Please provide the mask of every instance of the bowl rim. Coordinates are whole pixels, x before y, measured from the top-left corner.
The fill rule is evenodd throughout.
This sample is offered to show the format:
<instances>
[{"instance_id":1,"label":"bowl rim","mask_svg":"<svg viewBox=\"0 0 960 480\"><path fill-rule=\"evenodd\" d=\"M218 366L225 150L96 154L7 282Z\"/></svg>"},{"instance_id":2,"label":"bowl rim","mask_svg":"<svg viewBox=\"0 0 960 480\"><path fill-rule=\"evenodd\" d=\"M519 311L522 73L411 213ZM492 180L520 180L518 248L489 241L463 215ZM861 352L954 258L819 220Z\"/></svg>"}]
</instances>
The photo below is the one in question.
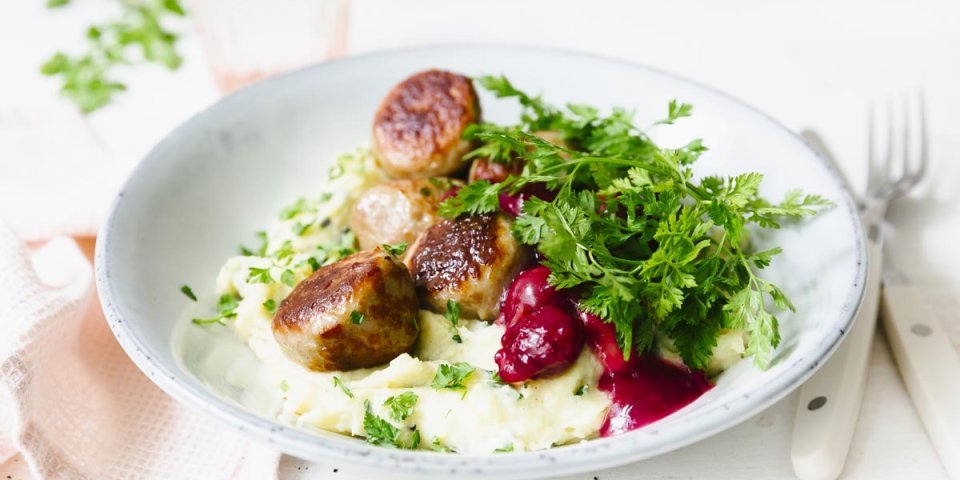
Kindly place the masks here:
<instances>
[{"instance_id":1,"label":"bowl rim","mask_svg":"<svg viewBox=\"0 0 960 480\"><path fill-rule=\"evenodd\" d=\"M467 476L510 475L516 478L530 478L565 473L579 473L631 463L687 446L747 420L789 394L829 359L849 330L863 298L867 269L866 242L859 214L846 184L834 166L801 137L773 118L731 95L691 79L637 63L602 55L557 48L501 44L456 43L384 50L327 61L262 80L221 98L180 124L151 149L132 171L112 203L106 220L100 229L95 251L94 266L97 289L108 325L123 349L142 372L166 393L197 411L205 412L225 424L293 455L314 460L344 460L366 467L399 469L418 474L454 474ZM630 439L639 435L659 435L656 425L618 436L591 440L541 451L478 455L451 455L425 451L394 450L373 446L345 436L343 440L322 437L299 428L284 425L246 410L237 404L205 390L191 387L178 379L187 372L159 363L143 339L122 317L111 281L113 267L109 253L114 239L114 219L132 179L144 173L157 160L156 152L224 104L238 102L289 77L324 71L332 65L366 62L385 56L446 51L488 52L541 54L603 62L661 77L693 87L723 98L799 141L824 167L840 193L836 208L841 209L853 226L856 248L857 272L841 308L842 326L834 335L822 337L810 356L794 359L782 375L747 395L703 409L695 415L676 419L673 436L660 435L661 442L651 448L640 443L632 448ZM695 419L698 429L682 428Z\"/></svg>"}]
</instances>

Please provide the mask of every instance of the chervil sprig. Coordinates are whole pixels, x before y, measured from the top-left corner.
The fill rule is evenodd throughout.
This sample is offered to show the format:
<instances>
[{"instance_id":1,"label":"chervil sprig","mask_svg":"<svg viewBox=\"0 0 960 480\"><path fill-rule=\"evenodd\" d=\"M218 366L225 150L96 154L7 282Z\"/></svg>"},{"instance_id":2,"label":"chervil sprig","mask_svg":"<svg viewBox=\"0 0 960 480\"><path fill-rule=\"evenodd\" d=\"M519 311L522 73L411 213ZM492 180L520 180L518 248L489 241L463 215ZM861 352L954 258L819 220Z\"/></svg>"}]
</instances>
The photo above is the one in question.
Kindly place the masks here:
<instances>
[{"instance_id":1,"label":"chervil sprig","mask_svg":"<svg viewBox=\"0 0 960 480\"><path fill-rule=\"evenodd\" d=\"M441 205L439 214L448 217L496 212L501 194L514 194L527 185L540 182L557 195L551 201L528 197L512 228L515 237L522 243L536 247L551 270L550 283L561 289L577 287L583 292L579 307L613 324L624 353L651 350L662 336L673 342L687 365L698 370L707 367L721 329L743 329L749 334L747 352L758 366L766 368L780 339L777 317L763 303L768 297L779 311L793 309L784 292L758 275L756 270L767 267L780 249L751 252L749 228L779 228L783 219L809 216L832 204L823 197L791 191L777 204L758 195L763 176L758 173L696 179L691 166L707 149L699 139L675 149L659 147L633 121L632 112L618 108L605 115L591 106L570 105L564 110L548 105L540 97L524 94L503 77L481 77L476 81L499 97L517 99L522 109L521 124L509 126L480 125L469 136L482 144L473 155L523 163L523 171L498 184L482 180L465 185ZM653 125L668 125L692 114L692 106L675 100L669 103L667 116ZM559 132L562 142L550 143L533 134L544 129Z\"/></svg>"}]
</instances>

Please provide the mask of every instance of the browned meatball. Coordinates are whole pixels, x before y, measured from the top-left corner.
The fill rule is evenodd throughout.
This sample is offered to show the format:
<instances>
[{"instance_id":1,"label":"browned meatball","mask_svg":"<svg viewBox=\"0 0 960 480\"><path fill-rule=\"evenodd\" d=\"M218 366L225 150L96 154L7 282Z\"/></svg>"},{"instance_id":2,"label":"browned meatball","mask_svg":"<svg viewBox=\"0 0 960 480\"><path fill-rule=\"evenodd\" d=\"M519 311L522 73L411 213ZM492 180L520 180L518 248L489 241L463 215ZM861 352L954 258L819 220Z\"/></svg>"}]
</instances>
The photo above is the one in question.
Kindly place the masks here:
<instances>
[{"instance_id":1,"label":"browned meatball","mask_svg":"<svg viewBox=\"0 0 960 480\"><path fill-rule=\"evenodd\" d=\"M424 178L448 175L460 169L463 165L462 157L470 148L470 143L460 138L466 127L480 120L480 109L476 93L469 78L449 72L438 70L429 70L414 75L395 86L384 99L376 113L373 125L373 150L384 170L394 178Z\"/></svg>"},{"instance_id":2,"label":"browned meatball","mask_svg":"<svg viewBox=\"0 0 960 480\"><path fill-rule=\"evenodd\" d=\"M311 370L320 371L340 371L370 367L385 363L411 348L419 333L416 325L417 301L415 290L406 267L396 258L378 248L355 254L320 268L313 275L301 282L279 306L273 320L273 335L288 358Z\"/></svg>"},{"instance_id":3,"label":"browned meatball","mask_svg":"<svg viewBox=\"0 0 960 480\"><path fill-rule=\"evenodd\" d=\"M459 302L464 316L486 320L493 320L498 312L498 302L503 290L516 274L527 257L528 250L516 241L510 231L510 221L501 215L466 216L456 220L442 220L427 229L410 249L406 261L422 301L433 311L445 313L448 299Z\"/></svg>"},{"instance_id":4,"label":"browned meatball","mask_svg":"<svg viewBox=\"0 0 960 480\"><path fill-rule=\"evenodd\" d=\"M370 188L359 197L353 206L350 215L350 227L356 235L362 249L370 249L385 243L390 244L405 242L412 244L421 233L438 220L437 211L445 193L458 182L444 178L387 181Z\"/></svg>"}]
</instances>

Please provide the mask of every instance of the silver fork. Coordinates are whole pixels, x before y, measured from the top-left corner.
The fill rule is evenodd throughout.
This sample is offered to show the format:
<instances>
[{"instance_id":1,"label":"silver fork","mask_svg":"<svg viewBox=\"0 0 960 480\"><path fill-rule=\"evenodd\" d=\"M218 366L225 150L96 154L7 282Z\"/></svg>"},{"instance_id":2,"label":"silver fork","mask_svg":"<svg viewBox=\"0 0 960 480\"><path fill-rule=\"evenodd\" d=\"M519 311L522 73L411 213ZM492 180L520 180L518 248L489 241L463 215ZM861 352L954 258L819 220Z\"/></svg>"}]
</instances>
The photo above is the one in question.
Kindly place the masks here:
<instances>
[{"instance_id":1,"label":"silver fork","mask_svg":"<svg viewBox=\"0 0 960 480\"><path fill-rule=\"evenodd\" d=\"M866 377L866 368L881 296L881 279L886 286L884 301L885 323L898 362L930 435L946 438L938 449L945 466L956 458L960 445L951 441L950 436L960 435L960 426L951 422L952 432L930 425L948 422L947 415L960 403L960 392L943 392L949 389L960 390L960 382L953 382L953 387L944 387L943 379L960 378L960 363L947 337L928 312L921 313L922 302L910 286L910 292L899 290L905 279L883 256L883 220L890 204L910 191L924 177L927 167L926 126L923 99L918 95L912 102L909 97L905 100L900 122L895 122L891 113L884 136L885 154L878 153L878 124L876 112L871 111L868 154L870 163L867 192L860 204L861 215L868 238L867 245L868 274L864 299L845 341L829 361L802 387L794 429L792 460L795 473L803 480L835 479L842 472L859 413ZM940 353L933 359L919 359L934 351L931 346L897 348L897 342L902 340L902 323L909 332L917 315L923 315L927 340L935 340ZM829 160L834 161L817 135L806 131L804 137ZM921 403L950 408L929 408L932 418L928 421ZM940 370L939 365L951 365L950 356L957 365L950 370ZM954 404L929 400L944 396ZM930 378L930 369L939 373L939 379ZM931 391L929 385L939 385L938 392Z\"/></svg>"}]
</instances>

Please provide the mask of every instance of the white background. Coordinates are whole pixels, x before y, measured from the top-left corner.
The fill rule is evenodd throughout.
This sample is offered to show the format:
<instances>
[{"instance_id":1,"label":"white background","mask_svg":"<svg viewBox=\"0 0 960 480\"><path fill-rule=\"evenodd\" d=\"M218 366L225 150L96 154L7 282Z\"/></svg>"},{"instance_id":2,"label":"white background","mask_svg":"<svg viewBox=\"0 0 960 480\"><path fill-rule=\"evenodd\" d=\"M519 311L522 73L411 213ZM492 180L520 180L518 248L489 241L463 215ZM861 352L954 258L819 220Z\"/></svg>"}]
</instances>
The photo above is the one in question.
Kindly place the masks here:
<instances>
[{"instance_id":1,"label":"white background","mask_svg":"<svg viewBox=\"0 0 960 480\"><path fill-rule=\"evenodd\" d=\"M760 0L643 2L486 0L482 2L453 1L359 0L351 3L348 49L351 54L425 44L475 42L550 46L589 52L646 64L701 81L742 99L796 130L815 127L826 139L849 175L862 187L866 165L866 122L868 109L905 90L923 88L928 102L933 166L929 180L918 193L894 205L890 216L896 232L892 242L894 262L927 291L957 345L960 340L960 324L957 320L960 257L954 252L960 217L954 210L960 198L960 116L960 9L954 1L764 1ZM184 22L181 48L187 62L174 74L152 66L128 74L130 91L110 107L77 124L94 131L107 155L76 159L121 177L151 145L182 120L218 98L192 25ZM56 84L36 74L41 63L52 51L79 43L84 27L110 9L102 0L74 0L79 4L60 12L45 12L42 0L6 0L0 8L0 123L14 112L38 118L74 119L70 106L56 97ZM945 476L914 411L882 338L875 342L865 402L843 478L874 479L937 479ZM789 442L796 399L793 395L743 425L678 452L613 471L594 473L600 478L792 478L789 462ZM347 466L306 464L286 457L281 467L285 478L346 478L364 476ZM24 475L16 462L0 467L2 474ZM56 133L68 137L76 133L67 128ZM106 200L113 193L106 186L101 193ZM549 75L564 75L560 65Z\"/></svg>"}]
</instances>

